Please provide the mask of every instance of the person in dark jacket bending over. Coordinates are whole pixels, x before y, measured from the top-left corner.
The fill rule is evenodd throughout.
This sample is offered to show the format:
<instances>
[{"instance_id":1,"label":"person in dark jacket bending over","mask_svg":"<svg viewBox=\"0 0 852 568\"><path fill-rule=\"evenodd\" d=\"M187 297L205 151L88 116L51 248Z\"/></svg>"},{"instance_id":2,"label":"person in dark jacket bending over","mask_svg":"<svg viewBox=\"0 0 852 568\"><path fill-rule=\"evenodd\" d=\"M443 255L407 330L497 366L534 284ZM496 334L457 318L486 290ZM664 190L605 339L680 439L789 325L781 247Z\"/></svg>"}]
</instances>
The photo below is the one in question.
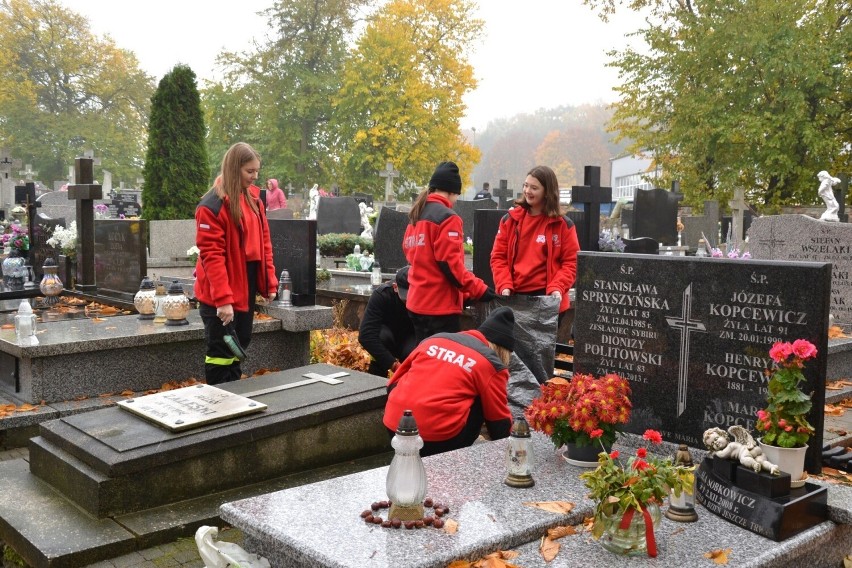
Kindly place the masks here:
<instances>
[{"instance_id":1,"label":"person in dark jacket bending over","mask_svg":"<svg viewBox=\"0 0 852 568\"><path fill-rule=\"evenodd\" d=\"M359 330L359 342L373 357L367 372L387 378L389 371L396 371L400 364L416 347L414 330L405 305L408 289L408 265L397 272L394 281L385 283L377 287L373 292L366 307Z\"/></svg>"},{"instance_id":2,"label":"person in dark jacket bending over","mask_svg":"<svg viewBox=\"0 0 852 568\"><path fill-rule=\"evenodd\" d=\"M425 456L470 446L477 439L484 421L492 441L508 437L511 426L511 413L507 402L508 364L514 345L514 315L510 308L502 307L494 310L478 329L455 333L438 333L421 342L390 379L383 422L391 435L405 410L412 410L420 435L425 442L420 454Z\"/></svg>"}]
</instances>

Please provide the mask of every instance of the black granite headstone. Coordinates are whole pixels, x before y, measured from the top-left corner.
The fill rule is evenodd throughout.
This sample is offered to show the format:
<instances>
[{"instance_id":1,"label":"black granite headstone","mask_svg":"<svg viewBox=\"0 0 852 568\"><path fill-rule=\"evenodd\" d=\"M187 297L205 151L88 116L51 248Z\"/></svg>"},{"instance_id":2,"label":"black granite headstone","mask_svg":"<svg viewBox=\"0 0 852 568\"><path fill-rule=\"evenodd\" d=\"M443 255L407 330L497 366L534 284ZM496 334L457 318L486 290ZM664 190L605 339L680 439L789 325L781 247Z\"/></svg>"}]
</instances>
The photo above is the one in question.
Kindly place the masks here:
<instances>
[{"instance_id":1,"label":"black granite headstone","mask_svg":"<svg viewBox=\"0 0 852 568\"><path fill-rule=\"evenodd\" d=\"M115 219L119 219L123 217L138 217L140 214L140 207L138 201L138 197L136 193L128 193L120 192L115 194L107 206L110 218Z\"/></svg>"},{"instance_id":2,"label":"black granite headstone","mask_svg":"<svg viewBox=\"0 0 852 568\"><path fill-rule=\"evenodd\" d=\"M47 244L47 240L51 238L56 227L65 227L65 219L56 219L50 218L39 213L36 218L36 222L31 237L30 259L38 283L43 275L43 267L44 261L48 258L58 259L58 250L54 247Z\"/></svg>"},{"instance_id":3,"label":"black granite headstone","mask_svg":"<svg viewBox=\"0 0 852 568\"><path fill-rule=\"evenodd\" d=\"M278 277L283 270L287 270L292 281L291 300L294 306L310 306L315 305L316 290L316 270L317 220L298 220L268 219L273 252L273 260Z\"/></svg>"},{"instance_id":4,"label":"black granite headstone","mask_svg":"<svg viewBox=\"0 0 852 568\"><path fill-rule=\"evenodd\" d=\"M726 216L722 216L721 221L721 234L720 241L727 244L728 234L732 229L732 216L728 215ZM747 209L743 211L743 230L746 236L755 216L750 210Z\"/></svg>"},{"instance_id":5,"label":"black granite headstone","mask_svg":"<svg viewBox=\"0 0 852 568\"><path fill-rule=\"evenodd\" d=\"M490 259L495 238L499 228L500 220L507 214L507 210L493 209L481 209L474 212L475 227L473 239L473 273L483 280L490 288L494 288L493 275L490 264Z\"/></svg>"},{"instance_id":6,"label":"black granite headstone","mask_svg":"<svg viewBox=\"0 0 852 568\"><path fill-rule=\"evenodd\" d=\"M267 219L294 219L294 210L287 208L281 208L283 209L278 209L267 211Z\"/></svg>"},{"instance_id":7,"label":"black granite headstone","mask_svg":"<svg viewBox=\"0 0 852 568\"><path fill-rule=\"evenodd\" d=\"M812 393L813 408L807 418L817 431L810 441L805 465L811 473L819 472L819 452L822 446L828 335L826 323L829 311L831 268L830 263L759 261L583 252L579 254L575 316L575 371L594 374L617 373L630 380L634 410L626 430L641 434L648 428L660 430L666 440L703 448L702 433L712 427L728 428L736 423L755 433L756 412L766 406L767 376L764 371L773 367L768 352L775 342L805 339L817 346L818 357L805 365L803 391Z\"/></svg>"},{"instance_id":8,"label":"black granite headstone","mask_svg":"<svg viewBox=\"0 0 852 568\"><path fill-rule=\"evenodd\" d=\"M608 204L612 202L612 188L600 186L600 167L594 166L584 166L584 186L571 186L571 199L573 204L582 204L584 221L582 226L577 225L578 235L578 240L586 245L584 249L582 243L580 250L599 251L599 243L601 204ZM582 227L582 235L579 233Z\"/></svg>"},{"instance_id":9,"label":"black granite headstone","mask_svg":"<svg viewBox=\"0 0 852 568\"><path fill-rule=\"evenodd\" d=\"M379 264L385 274L395 272L408 263L403 251L402 244L404 235L409 222L408 214L386 207L382 207L377 218L373 241L375 259Z\"/></svg>"},{"instance_id":10,"label":"black granite headstone","mask_svg":"<svg viewBox=\"0 0 852 568\"><path fill-rule=\"evenodd\" d=\"M358 203L364 202L368 207L374 207L374 196L359 192L356 192L351 195Z\"/></svg>"},{"instance_id":11,"label":"black granite headstone","mask_svg":"<svg viewBox=\"0 0 852 568\"><path fill-rule=\"evenodd\" d=\"M508 187L508 181L504 179L499 180L498 188L495 189L493 193L497 199L498 209L509 209L512 205L515 199L513 190Z\"/></svg>"},{"instance_id":12,"label":"black granite headstone","mask_svg":"<svg viewBox=\"0 0 852 568\"><path fill-rule=\"evenodd\" d=\"M659 253L659 243L651 238L642 237L634 239L622 239L625 244L625 248L623 252L627 253L642 254L652 254L654 255Z\"/></svg>"},{"instance_id":13,"label":"black granite headstone","mask_svg":"<svg viewBox=\"0 0 852 568\"><path fill-rule=\"evenodd\" d=\"M842 173L837 176L841 181L839 185L833 188L833 192L838 203L839 208L838 212L839 221L845 223L849 222L849 217L846 211L846 200L848 192L850 177L848 174Z\"/></svg>"},{"instance_id":14,"label":"black granite headstone","mask_svg":"<svg viewBox=\"0 0 852 568\"><path fill-rule=\"evenodd\" d=\"M587 228L587 217L584 211L579 211L574 210L566 212L565 216L572 220L575 226L579 244L581 250L590 250L590 234ZM598 245L598 238L597 235L594 239L594 243ZM596 247L594 250L598 250Z\"/></svg>"},{"instance_id":15,"label":"black granite headstone","mask_svg":"<svg viewBox=\"0 0 852 568\"><path fill-rule=\"evenodd\" d=\"M322 235L335 233L360 235L363 230L360 219L360 212L357 201L351 197L320 197L317 209L317 234Z\"/></svg>"},{"instance_id":16,"label":"black granite headstone","mask_svg":"<svg viewBox=\"0 0 852 568\"><path fill-rule=\"evenodd\" d=\"M457 200L453 208L456 213L462 218L465 239L469 238L473 238L475 226L474 216L474 212L479 209L497 209L497 204L492 200L488 199L469 201Z\"/></svg>"},{"instance_id":17,"label":"black granite headstone","mask_svg":"<svg viewBox=\"0 0 852 568\"><path fill-rule=\"evenodd\" d=\"M682 194L657 188L649 190L637 190L634 199L632 224L629 235L631 238L646 237L652 238L662 245L677 246L677 228L678 202L683 198Z\"/></svg>"},{"instance_id":18,"label":"black granite headstone","mask_svg":"<svg viewBox=\"0 0 852 568\"><path fill-rule=\"evenodd\" d=\"M94 223L94 266L95 278L98 294L132 301L143 277L147 276L147 220L96 219Z\"/></svg>"}]
</instances>

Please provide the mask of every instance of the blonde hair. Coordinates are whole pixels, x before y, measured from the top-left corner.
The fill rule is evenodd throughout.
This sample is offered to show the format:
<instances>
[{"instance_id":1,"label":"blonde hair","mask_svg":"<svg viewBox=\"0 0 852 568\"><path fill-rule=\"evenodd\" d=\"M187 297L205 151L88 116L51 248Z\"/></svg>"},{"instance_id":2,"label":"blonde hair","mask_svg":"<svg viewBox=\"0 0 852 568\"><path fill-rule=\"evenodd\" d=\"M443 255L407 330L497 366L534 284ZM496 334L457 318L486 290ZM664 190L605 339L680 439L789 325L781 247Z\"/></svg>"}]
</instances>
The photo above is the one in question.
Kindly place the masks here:
<instances>
[{"instance_id":1,"label":"blonde hair","mask_svg":"<svg viewBox=\"0 0 852 568\"><path fill-rule=\"evenodd\" d=\"M508 368L512 351L504 347L495 344L489 341L489 346L495 353L502 363Z\"/></svg>"},{"instance_id":2,"label":"blonde hair","mask_svg":"<svg viewBox=\"0 0 852 568\"><path fill-rule=\"evenodd\" d=\"M242 168L246 163L256 160L260 163L261 157L248 143L239 142L232 145L225 154L222 161L220 173L213 185L218 197L222 198L227 197L229 201L229 212L234 223L240 224L242 215L240 205L240 195L244 191L241 185ZM257 205L254 199L246 199L253 211L258 212ZM251 196L246 189L246 197Z\"/></svg>"}]
</instances>

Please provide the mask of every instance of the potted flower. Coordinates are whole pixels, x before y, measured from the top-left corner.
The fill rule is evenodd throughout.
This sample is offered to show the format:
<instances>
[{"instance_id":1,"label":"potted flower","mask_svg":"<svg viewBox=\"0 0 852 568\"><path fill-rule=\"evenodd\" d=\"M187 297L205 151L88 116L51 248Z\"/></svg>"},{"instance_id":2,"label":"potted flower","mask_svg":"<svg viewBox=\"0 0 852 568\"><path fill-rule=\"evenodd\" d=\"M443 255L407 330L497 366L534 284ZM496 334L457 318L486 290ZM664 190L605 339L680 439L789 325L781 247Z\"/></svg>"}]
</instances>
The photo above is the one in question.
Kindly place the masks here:
<instances>
[{"instance_id":1,"label":"potted flower","mask_svg":"<svg viewBox=\"0 0 852 568\"><path fill-rule=\"evenodd\" d=\"M757 413L758 419L755 427L761 437L758 441L768 460L790 475L793 482L800 481L803 475L805 454L810 436L814 434L815 430L806 418L812 407L811 397L799 388L800 383L805 380L802 370L806 361L817 357L817 349L811 342L799 338L792 343L784 342L776 342L768 353L774 362L775 368L770 377L767 387L767 406Z\"/></svg>"},{"instance_id":2,"label":"potted flower","mask_svg":"<svg viewBox=\"0 0 852 568\"><path fill-rule=\"evenodd\" d=\"M599 236L599 250L602 252L616 252L620 253L624 252L626 245L620 236L609 229L604 229Z\"/></svg>"},{"instance_id":3,"label":"potted flower","mask_svg":"<svg viewBox=\"0 0 852 568\"><path fill-rule=\"evenodd\" d=\"M531 427L548 435L557 449L567 445L565 458L574 465L595 467L600 445L607 451L615 441L618 425L628 423L632 406L629 399L630 389L628 381L614 373L598 378L585 374L575 373L570 381L559 377L551 379L541 386L541 395L533 401L525 411L525 416Z\"/></svg>"},{"instance_id":4,"label":"potted flower","mask_svg":"<svg viewBox=\"0 0 852 568\"><path fill-rule=\"evenodd\" d=\"M620 554L631 555L646 554L654 558L657 554L654 529L660 522L660 506L671 491L677 496L685 492L692 495L694 479L693 468L673 463L672 458L660 458L652 456L645 447L641 447L625 463L617 450L599 453L598 468L580 475L590 490L590 496L595 502L595 508L592 534L606 549ZM642 438L656 444L662 444L661 434L654 430L646 430Z\"/></svg>"}]
</instances>

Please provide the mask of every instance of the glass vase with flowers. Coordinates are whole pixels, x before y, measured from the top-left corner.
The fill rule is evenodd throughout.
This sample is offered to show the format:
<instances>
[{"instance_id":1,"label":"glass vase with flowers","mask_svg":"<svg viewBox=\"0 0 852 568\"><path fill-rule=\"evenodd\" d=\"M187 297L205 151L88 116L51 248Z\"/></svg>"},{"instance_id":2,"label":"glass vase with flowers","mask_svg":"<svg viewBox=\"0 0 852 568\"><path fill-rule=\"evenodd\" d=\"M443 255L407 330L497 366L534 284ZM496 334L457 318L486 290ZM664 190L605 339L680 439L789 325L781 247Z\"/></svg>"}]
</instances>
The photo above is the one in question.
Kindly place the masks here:
<instances>
[{"instance_id":1,"label":"glass vase with flowers","mask_svg":"<svg viewBox=\"0 0 852 568\"><path fill-rule=\"evenodd\" d=\"M29 236L26 229L24 228L16 221L11 224L1 238L4 246L9 248L9 256L3 260L2 265L3 283L8 289L18 290L22 289L27 275L27 271L25 267L27 263L26 256L30 246Z\"/></svg>"},{"instance_id":2,"label":"glass vase with flowers","mask_svg":"<svg viewBox=\"0 0 852 568\"><path fill-rule=\"evenodd\" d=\"M597 456L601 443L606 452L615 442L618 426L629 422L631 407L629 382L623 378L611 373L598 378L589 374L575 373L570 380L558 377L551 379L541 386L541 394L525 409L525 417L532 428L548 435L557 449L566 446L565 458L574 465L593 467L597 465Z\"/></svg>"},{"instance_id":3,"label":"glass vase with flowers","mask_svg":"<svg viewBox=\"0 0 852 568\"><path fill-rule=\"evenodd\" d=\"M623 461L619 451L601 452L598 458L598 468L580 475L595 502L595 509L592 534L606 549L619 554L657 556L655 528L660 522L660 506L669 494L693 493L694 474L692 468L674 463L671 457L662 458L651 455L646 447L639 447L634 455ZM654 430L646 430L642 438L656 445L662 444L662 435Z\"/></svg>"}]
</instances>

